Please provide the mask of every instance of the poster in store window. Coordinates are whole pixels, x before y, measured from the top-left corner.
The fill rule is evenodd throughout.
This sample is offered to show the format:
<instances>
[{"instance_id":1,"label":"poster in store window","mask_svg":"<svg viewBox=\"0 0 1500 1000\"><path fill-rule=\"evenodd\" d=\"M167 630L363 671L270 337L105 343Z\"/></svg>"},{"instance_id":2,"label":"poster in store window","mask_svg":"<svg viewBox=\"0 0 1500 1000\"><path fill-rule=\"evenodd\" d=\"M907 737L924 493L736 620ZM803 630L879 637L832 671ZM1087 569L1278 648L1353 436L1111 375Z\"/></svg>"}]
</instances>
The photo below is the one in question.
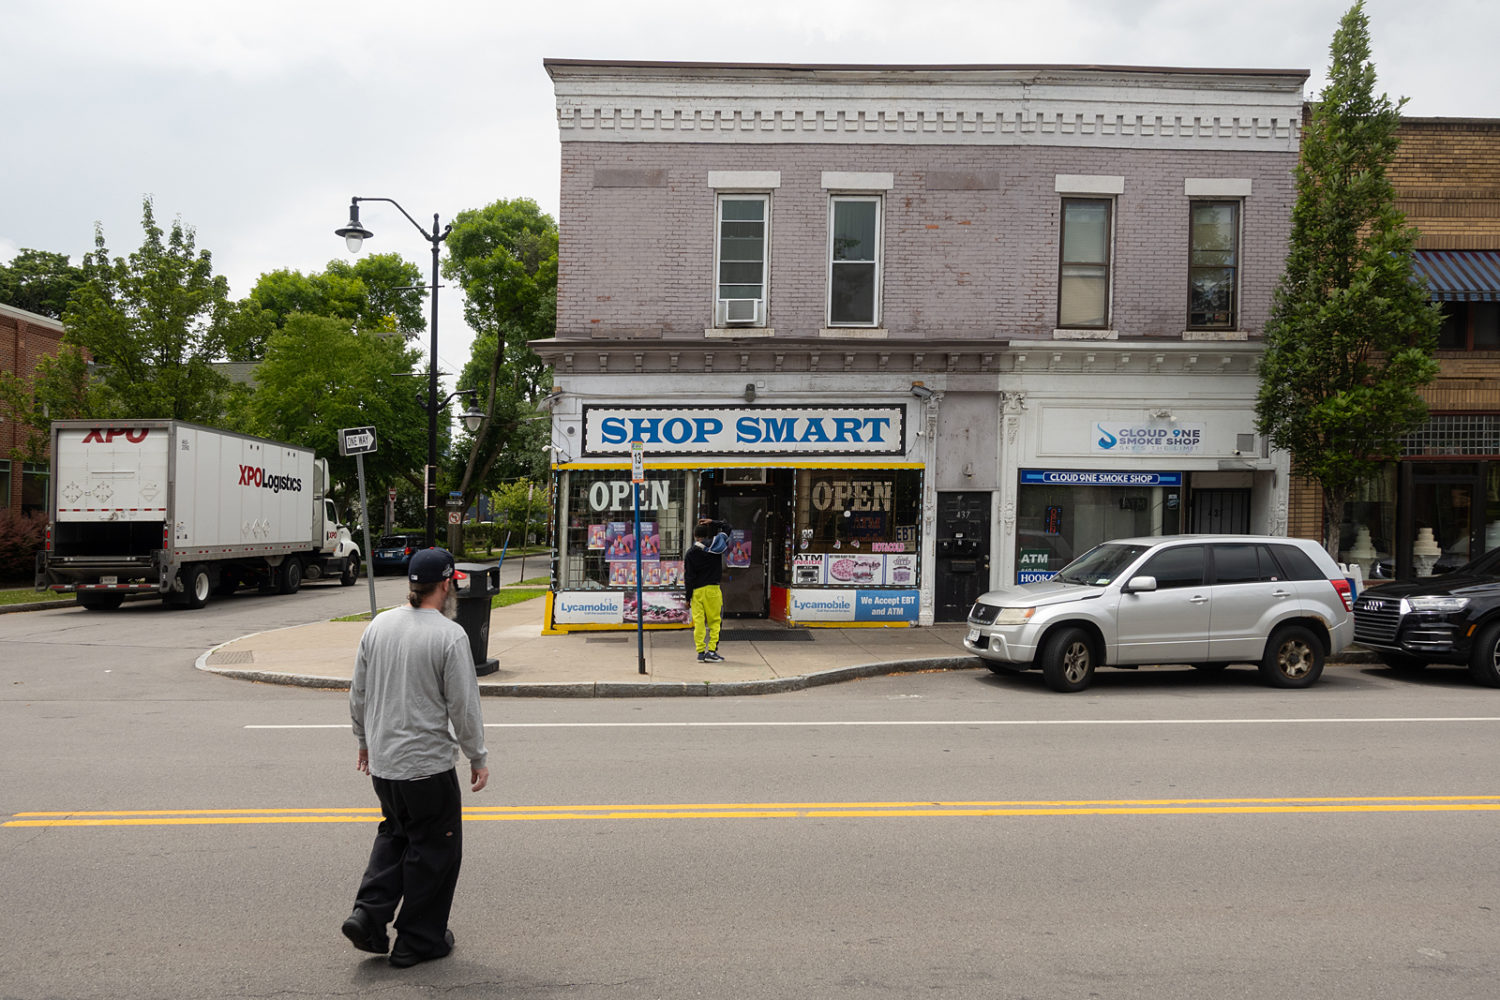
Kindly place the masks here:
<instances>
[{"instance_id":1,"label":"poster in store window","mask_svg":"<svg viewBox=\"0 0 1500 1000\"><path fill-rule=\"evenodd\" d=\"M822 554L799 554L793 557L793 581L795 585L808 586L823 584L824 558Z\"/></svg>"},{"instance_id":2,"label":"poster in store window","mask_svg":"<svg viewBox=\"0 0 1500 1000\"><path fill-rule=\"evenodd\" d=\"M914 552L909 554L894 554L885 556L886 572L884 582L888 585L909 587L915 585L917 578L917 556Z\"/></svg>"},{"instance_id":3,"label":"poster in store window","mask_svg":"<svg viewBox=\"0 0 1500 1000\"><path fill-rule=\"evenodd\" d=\"M635 562L637 540L631 522L618 521L607 523L604 548L606 562ZM640 556L643 561L654 562L660 558L660 540L657 522L642 521L640 525Z\"/></svg>"},{"instance_id":4,"label":"poster in store window","mask_svg":"<svg viewBox=\"0 0 1500 1000\"><path fill-rule=\"evenodd\" d=\"M747 568L751 565L752 549L752 532L748 529L733 529L730 534L729 545L724 557L724 565L729 568Z\"/></svg>"},{"instance_id":5,"label":"poster in store window","mask_svg":"<svg viewBox=\"0 0 1500 1000\"><path fill-rule=\"evenodd\" d=\"M588 524L587 548L594 550L601 550L607 547L607 524Z\"/></svg>"}]
</instances>

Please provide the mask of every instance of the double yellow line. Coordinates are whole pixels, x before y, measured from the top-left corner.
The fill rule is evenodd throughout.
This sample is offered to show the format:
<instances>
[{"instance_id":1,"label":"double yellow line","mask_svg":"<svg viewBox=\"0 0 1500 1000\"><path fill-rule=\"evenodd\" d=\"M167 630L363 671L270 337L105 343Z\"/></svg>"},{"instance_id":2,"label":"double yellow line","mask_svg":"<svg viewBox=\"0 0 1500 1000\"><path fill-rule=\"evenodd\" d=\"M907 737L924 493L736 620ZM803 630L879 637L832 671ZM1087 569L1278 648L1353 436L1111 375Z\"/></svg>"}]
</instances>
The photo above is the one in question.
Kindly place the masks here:
<instances>
[{"instance_id":1,"label":"double yellow line","mask_svg":"<svg viewBox=\"0 0 1500 1000\"><path fill-rule=\"evenodd\" d=\"M1500 811L1500 796L1371 797L1156 799L1122 800L731 803L706 803L613 805L549 805L470 807L463 812L469 822L507 822L581 820L805 819L930 818L1281 814L1469 812ZM260 809L18 812L0 825L4 827L95 827L364 823L378 822L381 813L375 808L319 808L311 809Z\"/></svg>"}]
</instances>

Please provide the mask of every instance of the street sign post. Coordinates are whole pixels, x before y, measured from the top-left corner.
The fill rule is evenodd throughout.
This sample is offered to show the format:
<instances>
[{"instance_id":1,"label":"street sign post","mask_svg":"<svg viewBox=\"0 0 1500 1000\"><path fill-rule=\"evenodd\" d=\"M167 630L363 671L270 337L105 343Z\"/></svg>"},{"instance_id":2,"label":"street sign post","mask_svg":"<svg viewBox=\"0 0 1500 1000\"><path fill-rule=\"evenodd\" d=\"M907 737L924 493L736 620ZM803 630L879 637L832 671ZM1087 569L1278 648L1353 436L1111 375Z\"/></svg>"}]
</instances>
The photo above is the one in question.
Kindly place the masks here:
<instances>
[{"instance_id":1,"label":"street sign post","mask_svg":"<svg viewBox=\"0 0 1500 1000\"><path fill-rule=\"evenodd\" d=\"M643 675L647 673L644 655L644 624L645 610L643 600L643 578L640 511L641 505L641 495L645 481L644 470L644 444L640 440L631 443L632 467L632 492L633 496L636 582L636 611L638 631L638 672Z\"/></svg>"},{"instance_id":2,"label":"street sign post","mask_svg":"<svg viewBox=\"0 0 1500 1000\"><path fill-rule=\"evenodd\" d=\"M368 560L373 558L370 535L363 456L377 451L377 436L375 426L340 429L338 433L340 455L347 457L353 455L356 459L360 501L360 517L363 528L364 544L363 553L367 561L366 575L368 584L371 618L377 614L373 570Z\"/></svg>"}]
</instances>

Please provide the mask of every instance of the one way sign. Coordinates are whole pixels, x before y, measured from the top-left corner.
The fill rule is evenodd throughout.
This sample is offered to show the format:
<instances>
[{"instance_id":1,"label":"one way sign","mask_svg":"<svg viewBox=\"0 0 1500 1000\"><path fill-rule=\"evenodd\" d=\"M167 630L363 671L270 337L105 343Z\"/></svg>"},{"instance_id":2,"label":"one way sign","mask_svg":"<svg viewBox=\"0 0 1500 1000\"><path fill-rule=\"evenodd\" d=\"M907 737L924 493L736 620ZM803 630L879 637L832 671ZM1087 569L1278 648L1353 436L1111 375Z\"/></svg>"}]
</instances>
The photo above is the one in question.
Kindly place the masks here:
<instances>
[{"instance_id":1,"label":"one way sign","mask_svg":"<svg viewBox=\"0 0 1500 1000\"><path fill-rule=\"evenodd\" d=\"M342 456L350 456L373 453L377 450L376 429L372 426L367 427L349 428L339 430L339 449Z\"/></svg>"}]
</instances>

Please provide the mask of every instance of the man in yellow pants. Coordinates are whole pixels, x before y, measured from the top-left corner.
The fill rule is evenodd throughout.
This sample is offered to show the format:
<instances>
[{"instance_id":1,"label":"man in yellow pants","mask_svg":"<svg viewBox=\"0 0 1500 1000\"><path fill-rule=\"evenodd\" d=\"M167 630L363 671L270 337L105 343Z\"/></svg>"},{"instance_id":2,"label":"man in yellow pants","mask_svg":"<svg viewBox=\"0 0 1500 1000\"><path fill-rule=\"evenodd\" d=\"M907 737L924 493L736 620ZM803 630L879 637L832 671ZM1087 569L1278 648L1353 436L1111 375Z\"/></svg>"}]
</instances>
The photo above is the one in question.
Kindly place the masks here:
<instances>
[{"instance_id":1,"label":"man in yellow pants","mask_svg":"<svg viewBox=\"0 0 1500 1000\"><path fill-rule=\"evenodd\" d=\"M694 544L684 555L684 581L694 628L694 640L699 662L721 662L724 658L716 651L720 634L723 601L721 585L723 567L722 554L727 547L727 525L722 522L704 520L694 528Z\"/></svg>"}]
</instances>

